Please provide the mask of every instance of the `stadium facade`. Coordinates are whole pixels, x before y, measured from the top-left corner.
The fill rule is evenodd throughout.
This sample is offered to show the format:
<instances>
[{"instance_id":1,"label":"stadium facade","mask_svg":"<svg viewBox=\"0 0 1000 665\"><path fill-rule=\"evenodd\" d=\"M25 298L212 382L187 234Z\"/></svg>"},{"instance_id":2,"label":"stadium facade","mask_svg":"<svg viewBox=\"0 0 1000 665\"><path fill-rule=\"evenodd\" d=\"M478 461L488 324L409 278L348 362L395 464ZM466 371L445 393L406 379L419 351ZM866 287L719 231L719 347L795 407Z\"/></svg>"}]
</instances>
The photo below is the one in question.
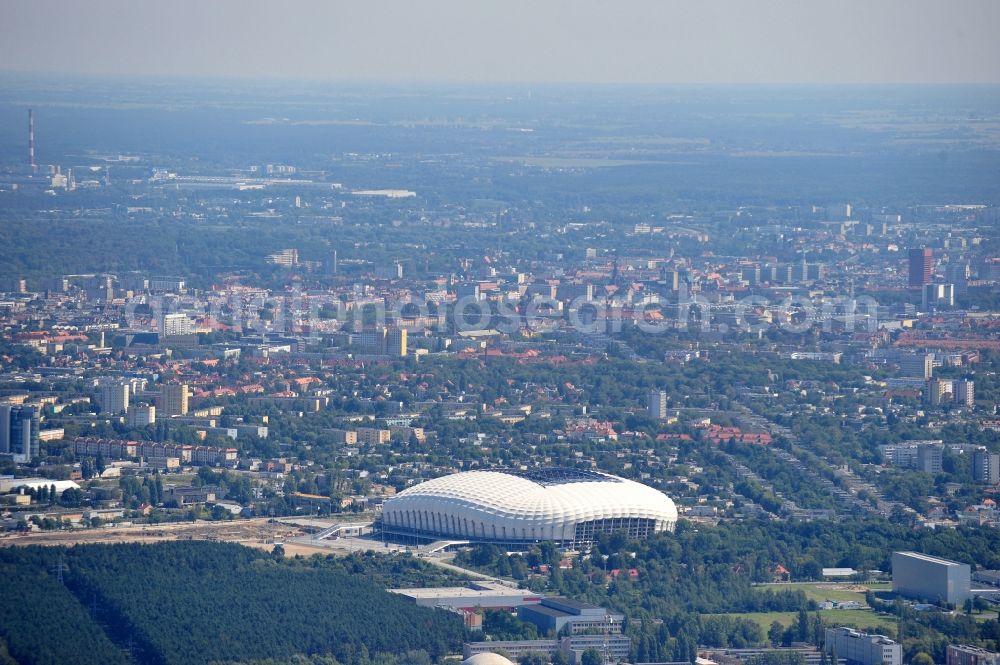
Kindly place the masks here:
<instances>
[{"instance_id":1,"label":"stadium facade","mask_svg":"<svg viewBox=\"0 0 1000 665\"><path fill-rule=\"evenodd\" d=\"M587 547L601 533L623 531L633 538L645 538L656 532L673 530L677 520L675 503L662 492L633 481L594 471L562 468L542 468L525 471L511 470L468 471L437 478L411 487L385 502L379 526L384 536L424 542L450 540L492 543L514 549L539 541L553 541L564 547Z\"/></svg>"}]
</instances>

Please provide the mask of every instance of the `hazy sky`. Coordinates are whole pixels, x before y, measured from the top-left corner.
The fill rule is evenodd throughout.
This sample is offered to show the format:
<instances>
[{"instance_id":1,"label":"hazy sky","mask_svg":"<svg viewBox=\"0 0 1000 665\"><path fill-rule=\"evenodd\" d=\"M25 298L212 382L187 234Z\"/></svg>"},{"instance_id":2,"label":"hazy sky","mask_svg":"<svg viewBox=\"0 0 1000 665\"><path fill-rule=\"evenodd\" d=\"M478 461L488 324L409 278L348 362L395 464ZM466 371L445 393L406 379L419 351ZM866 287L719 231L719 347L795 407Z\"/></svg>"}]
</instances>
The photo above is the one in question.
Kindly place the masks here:
<instances>
[{"instance_id":1,"label":"hazy sky","mask_svg":"<svg viewBox=\"0 0 1000 665\"><path fill-rule=\"evenodd\" d=\"M532 81L655 83L1000 83L1000 0L356 0L350 3L336 0L0 0L0 70L78 73L225 76L308 79L394 81Z\"/></svg>"}]
</instances>

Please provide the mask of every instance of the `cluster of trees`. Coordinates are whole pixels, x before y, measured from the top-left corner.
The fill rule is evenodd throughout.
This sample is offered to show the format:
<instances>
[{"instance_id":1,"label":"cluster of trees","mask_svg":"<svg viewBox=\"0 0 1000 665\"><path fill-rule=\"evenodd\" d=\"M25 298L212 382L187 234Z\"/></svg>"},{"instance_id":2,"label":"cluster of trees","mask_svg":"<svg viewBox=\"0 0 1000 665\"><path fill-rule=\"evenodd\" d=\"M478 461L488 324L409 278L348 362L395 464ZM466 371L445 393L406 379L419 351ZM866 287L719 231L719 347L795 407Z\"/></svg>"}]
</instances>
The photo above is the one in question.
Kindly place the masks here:
<instances>
[{"instance_id":1,"label":"cluster of trees","mask_svg":"<svg viewBox=\"0 0 1000 665\"><path fill-rule=\"evenodd\" d=\"M15 659L23 664L70 662L121 662L115 643L130 642L142 662L197 664L251 661L255 659L289 659L296 655L331 657L343 665L390 664L407 652L422 653L432 661L459 648L465 632L457 615L415 606L402 597L385 592L382 585L366 573L366 565L391 577L394 564L388 561L313 559L278 560L264 552L229 544L201 542L177 542L151 545L81 546L69 550L42 548L0 550L0 569L17 582L0 600L0 637L7 642ZM68 655L81 646L93 644L94 661ZM412 573L411 563L400 563L399 571ZM62 568L62 586L51 571Z\"/></svg>"},{"instance_id":2,"label":"cluster of trees","mask_svg":"<svg viewBox=\"0 0 1000 665\"><path fill-rule=\"evenodd\" d=\"M192 482L193 486L216 486L223 490L224 498L247 504L253 498L251 481L246 475L234 473L227 470L215 470L206 466L200 466Z\"/></svg>"},{"instance_id":3,"label":"cluster of trees","mask_svg":"<svg viewBox=\"0 0 1000 665\"><path fill-rule=\"evenodd\" d=\"M55 484L50 485L42 485L36 488L32 487L24 492L31 497L32 503L39 504L60 505L64 507L79 507L84 503L85 497L83 490L72 488L68 488L60 493L57 489Z\"/></svg>"},{"instance_id":4,"label":"cluster of trees","mask_svg":"<svg viewBox=\"0 0 1000 665\"><path fill-rule=\"evenodd\" d=\"M94 458L88 456L83 458L80 462L80 470L84 480L89 480L96 476L100 476L104 471L106 467L106 463L102 455L99 455ZM50 448L49 453L53 454L53 449Z\"/></svg>"},{"instance_id":5,"label":"cluster of trees","mask_svg":"<svg viewBox=\"0 0 1000 665\"><path fill-rule=\"evenodd\" d=\"M485 544L458 555L458 562L495 574L531 569L541 564L551 565L547 575L529 574L524 584L536 590L564 594L627 612L634 644L648 660L685 660L697 645L744 647L767 643L786 644L796 641L821 642L823 625L813 603L802 592L754 586L755 582L769 582L778 563L791 571L794 579L820 579L822 567L851 567L862 570L889 570L891 551L907 549L955 559L988 568L1000 567L1000 535L991 529L917 530L881 521L811 522L761 522L724 523L715 528L680 522L675 533L657 535L645 541L629 541L621 534L601 535L589 555L577 558L571 570L560 570L557 564L558 552L548 543L521 554L509 554ZM919 614L908 612L902 637L913 652L943 653L943 645L949 638L989 645L1000 636L1000 623L938 614ZM724 614L795 610L799 617L789 628L777 623L765 636L754 621ZM605 570L632 567L639 571L637 580L622 575L610 580ZM898 613L903 606L881 603L874 599L869 602L878 610Z\"/></svg>"},{"instance_id":6,"label":"cluster of trees","mask_svg":"<svg viewBox=\"0 0 1000 665\"><path fill-rule=\"evenodd\" d=\"M0 339L0 366L8 367L11 369L26 370L37 366L42 359L42 355L35 348L22 344L15 343L9 339Z\"/></svg>"},{"instance_id":7,"label":"cluster of trees","mask_svg":"<svg viewBox=\"0 0 1000 665\"><path fill-rule=\"evenodd\" d=\"M551 565L545 581L547 590L601 604L609 603L636 618L655 618L679 611L709 614L731 612L792 611L811 605L800 590L760 590L751 585L755 581L769 581L776 560L752 555L749 543L727 544L720 540L729 534L715 533L715 529L700 530L681 522L676 535L663 533L647 541L629 541L620 534L602 535L589 554L575 560L573 568L566 570ZM497 574L506 566L525 566L540 559L539 554L507 554L490 545L482 545L458 556L457 561ZM607 571L634 568L638 571L638 579L629 580L627 575L620 575L609 583ZM748 548L738 556L730 550Z\"/></svg>"},{"instance_id":8,"label":"cluster of trees","mask_svg":"<svg viewBox=\"0 0 1000 665\"><path fill-rule=\"evenodd\" d=\"M758 504L765 510L772 514L776 514L780 513L782 506L782 500L772 491L764 487L759 483L749 478L744 478L734 484L734 489L736 493Z\"/></svg>"},{"instance_id":9,"label":"cluster of trees","mask_svg":"<svg viewBox=\"0 0 1000 665\"><path fill-rule=\"evenodd\" d=\"M769 451L759 446L731 443L721 445L723 450L739 459L762 478L772 484L776 490L805 508L833 508L836 500L808 477L796 471ZM738 490L742 494L749 496L745 492ZM769 510L776 512L769 507L765 506Z\"/></svg>"},{"instance_id":10,"label":"cluster of trees","mask_svg":"<svg viewBox=\"0 0 1000 665\"><path fill-rule=\"evenodd\" d=\"M767 632L768 642L772 645L790 646L794 642L811 643L820 646L824 641L824 632L825 624L817 612L811 616L803 609L800 609L795 620L786 627L781 623L777 621L772 622Z\"/></svg>"},{"instance_id":11,"label":"cluster of trees","mask_svg":"<svg viewBox=\"0 0 1000 665\"><path fill-rule=\"evenodd\" d=\"M158 472L152 476L146 476L141 479L136 476L122 476L119 480L119 486L122 492L122 498L126 506L134 510L142 505L156 506L164 501L164 492L162 478Z\"/></svg>"},{"instance_id":12,"label":"cluster of trees","mask_svg":"<svg viewBox=\"0 0 1000 665\"><path fill-rule=\"evenodd\" d=\"M296 559L292 561L293 565L300 567L321 567L341 572L348 575L363 576L382 588L390 588L454 586L468 581L467 577L425 562L409 554L386 556L371 551L353 553L342 557L330 555L323 557L313 556L306 559Z\"/></svg>"}]
</instances>

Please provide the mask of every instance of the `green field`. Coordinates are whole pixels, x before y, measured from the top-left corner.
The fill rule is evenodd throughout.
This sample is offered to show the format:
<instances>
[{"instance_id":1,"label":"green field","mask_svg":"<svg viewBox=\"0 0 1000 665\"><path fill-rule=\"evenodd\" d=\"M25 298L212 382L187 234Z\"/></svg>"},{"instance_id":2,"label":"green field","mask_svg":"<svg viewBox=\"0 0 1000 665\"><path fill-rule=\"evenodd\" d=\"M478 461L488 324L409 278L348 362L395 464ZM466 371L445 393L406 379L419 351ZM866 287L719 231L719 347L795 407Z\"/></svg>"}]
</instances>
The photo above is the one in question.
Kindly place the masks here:
<instances>
[{"instance_id":1,"label":"green field","mask_svg":"<svg viewBox=\"0 0 1000 665\"><path fill-rule=\"evenodd\" d=\"M860 586L843 583L813 583L787 583L760 586L773 590L801 590L808 599L818 603L828 600L840 602L856 601L865 606L865 595ZM872 627L891 636L895 634L896 628L895 618L878 616L869 609L857 610L841 610L818 610L826 622L864 628ZM766 612L764 613L736 613L727 615L754 620L766 632L772 623L776 621L785 626L792 624L797 618L797 612ZM866 587L877 592L890 590L890 584L879 584Z\"/></svg>"},{"instance_id":2,"label":"green field","mask_svg":"<svg viewBox=\"0 0 1000 665\"><path fill-rule=\"evenodd\" d=\"M865 593L842 587L852 587L856 585L834 583L830 584L810 583L794 583L767 585L761 587L773 590L802 590L808 599L818 602L829 600L841 602L848 601L855 601L865 604ZM891 591L891 584L877 584L867 586L874 591Z\"/></svg>"},{"instance_id":3,"label":"green field","mask_svg":"<svg viewBox=\"0 0 1000 665\"><path fill-rule=\"evenodd\" d=\"M875 628L880 632L892 637L896 632L896 620L892 617L875 615L871 610L820 610L819 614L827 623L832 624L852 626L859 628ZM757 622L765 633L775 621L787 627L797 619L797 612L764 612L760 613L729 613L724 616L744 618Z\"/></svg>"}]
</instances>

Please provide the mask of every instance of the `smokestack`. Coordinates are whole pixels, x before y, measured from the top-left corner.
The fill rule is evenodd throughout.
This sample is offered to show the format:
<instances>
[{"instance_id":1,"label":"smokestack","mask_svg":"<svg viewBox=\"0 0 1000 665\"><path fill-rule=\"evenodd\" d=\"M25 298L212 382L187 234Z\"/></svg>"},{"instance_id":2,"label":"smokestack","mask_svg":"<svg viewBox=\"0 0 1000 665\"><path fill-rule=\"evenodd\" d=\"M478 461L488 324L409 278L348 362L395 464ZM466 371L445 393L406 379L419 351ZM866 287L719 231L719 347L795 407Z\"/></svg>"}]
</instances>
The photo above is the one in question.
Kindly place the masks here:
<instances>
[{"instance_id":1,"label":"smokestack","mask_svg":"<svg viewBox=\"0 0 1000 665\"><path fill-rule=\"evenodd\" d=\"M34 137L34 131L33 112L30 108L28 111L28 138L29 162L32 173L37 173L37 165L35 160Z\"/></svg>"}]
</instances>

